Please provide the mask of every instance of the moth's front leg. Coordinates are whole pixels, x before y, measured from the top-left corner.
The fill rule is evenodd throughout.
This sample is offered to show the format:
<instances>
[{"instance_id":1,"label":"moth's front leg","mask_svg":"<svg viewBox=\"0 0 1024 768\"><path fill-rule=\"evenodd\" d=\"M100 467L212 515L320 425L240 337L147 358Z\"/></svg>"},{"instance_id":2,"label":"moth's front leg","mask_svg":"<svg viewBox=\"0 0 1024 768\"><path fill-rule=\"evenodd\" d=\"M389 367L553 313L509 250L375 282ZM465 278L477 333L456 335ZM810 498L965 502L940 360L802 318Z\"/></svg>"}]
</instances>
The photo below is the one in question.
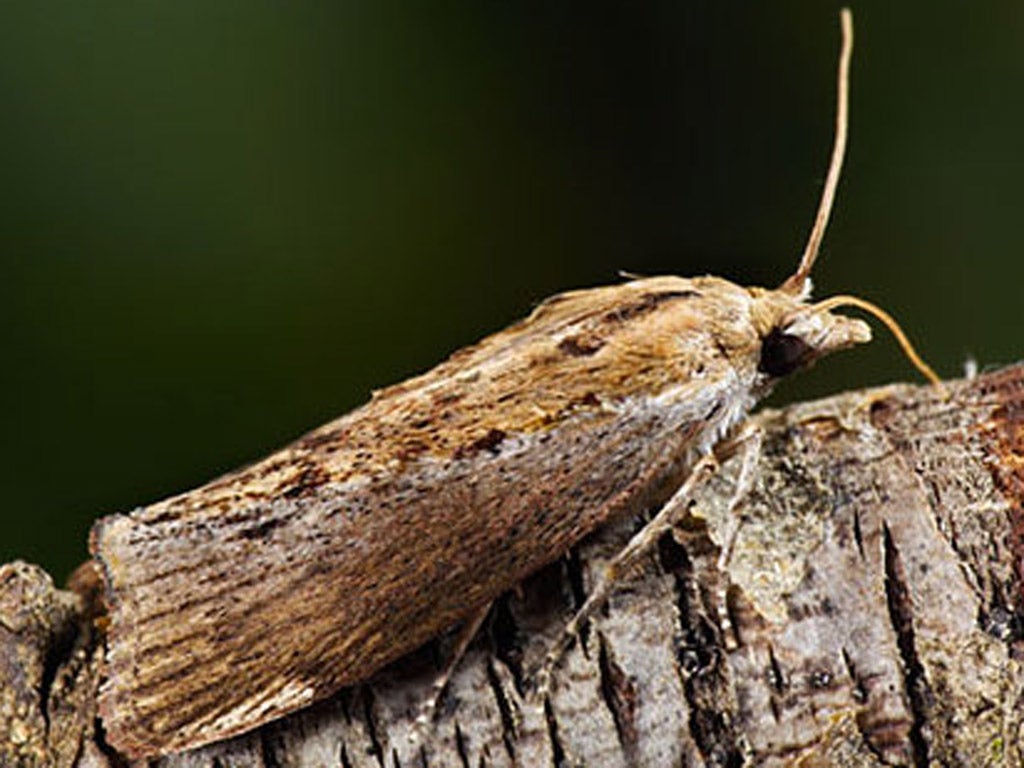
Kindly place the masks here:
<instances>
[{"instance_id":1,"label":"moth's front leg","mask_svg":"<svg viewBox=\"0 0 1024 768\"><path fill-rule=\"evenodd\" d=\"M763 428L749 419L741 424L734 434L714 446L713 452L721 464L736 456L740 456L741 463L734 490L728 506L727 522L725 532L722 538L721 549L717 563L718 570L723 571L730 561L742 520L740 516L734 514L753 487L757 465L761 452L764 434Z\"/></svg>"},{"instance_id":2,"label":"moth's front leg","mask_svg":"<svg viewBox=\"0 0 1024 768\"><path fill-rule=\"evenodd\" d=\"M493 602L489 602L476 610L459 628L451 654L444 667L434 680L428 700L423 706L423 710L417 718L417 728L424 728L432 722L440 708L441 702L456 669L463 659L470 644L479 633L480 629L493 607Z\"/></svg>"},{"instance_id":3,"label":"moth's front leg","mask_svg":"<svg viewBox=\"0 0 1024 768\"><path fill-rule=\"evenodd\" d=\"M719 587L716 603L723 638L728 647L735 647L737 641L728 608L728 579L724 575L731 559L744 518L736 512L753 487L756 475L757 464L761 454L764 432L762 427L747 419L732 435L715 446L714 452L721 463L739 455L741 462L734 489L728 505L719 553L716 563L716 571L724 576L718 579Z\"/></svg>"},{"instance_id":4,"label":"moth's front leg","mask_svg":"<svg viewBox=\"0 0 1024 768\"><path fill-rule=\"evenodd\" d=\"M540 700L549 693L553 672L567 649L578 635L582 626L605 604L621 580L629 576L639 561L653 550L662 536L674 528L688 513L690 504L698 487L704 480L717 472L723 462L739 454L742 462L735 489L729 505L729 511L734 512L752 488L764 433L759 426L747 420L731 436L719 442L710 453L700 458L694 465L686 479L652 519L641 529L607 566L601 579L576 614L566 625L546 655L544 664L538 674L535 689ZM742 521L737 517L729 520L718 561L720 571L728 564ZM719 602L722 607L724 631L729 628L724 594Z\"/></svg>"},{"instance_id":5,"label":"moth's front leg","mask_svg":"<svg viewBox=\"0 0 1024 768\"><path fill-rule=\"evenodd\" d=\"M713 451L697 460L686 479L652 519L628 543L607 566L602 577L575 615L566 625L546 655L545 660L536 678L535 693L538 701L543 701L550 691L553 672L567 649L578 635L583 624L606 603L616 587L617 583L630 574L639 561L653 550L660 538L684 518L696 490L703 481L715 473L720 465Z\"/></svg>"}]
</instances>

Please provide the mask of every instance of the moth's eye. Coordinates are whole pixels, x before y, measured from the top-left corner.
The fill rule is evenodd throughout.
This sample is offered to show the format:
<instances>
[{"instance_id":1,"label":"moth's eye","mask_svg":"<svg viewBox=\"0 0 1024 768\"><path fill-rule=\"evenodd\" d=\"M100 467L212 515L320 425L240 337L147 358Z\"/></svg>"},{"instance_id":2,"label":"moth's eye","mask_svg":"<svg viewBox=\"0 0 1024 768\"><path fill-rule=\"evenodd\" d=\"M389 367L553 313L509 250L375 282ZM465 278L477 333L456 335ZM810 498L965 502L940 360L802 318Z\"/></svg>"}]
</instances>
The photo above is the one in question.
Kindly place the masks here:
<instances>
[{"instance_id":1,"label":"moth's eye","mask_svg":"<svg viewBox=\"0 0 1024 768\"><path fill-rule=\"evenodd\" d=\"M812 348L798 336L786 334L776 327L763 339L759 367L760 371L774 377L784 377L804 366L812 357Z\"/></svg>"}]
</instances>

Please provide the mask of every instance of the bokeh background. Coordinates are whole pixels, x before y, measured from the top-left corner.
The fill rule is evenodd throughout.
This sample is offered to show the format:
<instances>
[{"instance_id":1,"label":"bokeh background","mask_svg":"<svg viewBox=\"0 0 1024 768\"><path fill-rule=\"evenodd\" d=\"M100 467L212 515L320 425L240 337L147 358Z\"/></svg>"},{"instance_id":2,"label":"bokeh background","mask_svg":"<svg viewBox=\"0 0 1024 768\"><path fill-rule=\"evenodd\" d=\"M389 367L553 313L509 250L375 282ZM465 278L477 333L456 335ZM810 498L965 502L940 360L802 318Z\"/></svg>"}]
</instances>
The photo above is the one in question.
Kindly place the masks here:
<instances>
[{"instance_id":1,"label":"bokeh background","mask_svg":"<svg viewBox=\"0 0 1024 768\"><path fill-rule=\"evenodd\" d=\"M744 283L776 285L793 267L814 213L831 143L839 5L827 2L594 4L526 3L140 2L113 6L63 1L4 5L0 22L0 562L19 557L43 564L60 580L84 557L90 520L177 492L259 456L366 399L370 390L423 370L452 350L516 319L556 290L615 281L617 271L721 275ZM958 376L968 354L986 366L1024 358L1020 316L1024 295L1024 3L1008 0L978 4L857 3L850 149L835 214L816 277L818 295L853 291L892 309L940 372ZM881 331L874 345L827 362L779 392L777 402L917 376Z\"/></svg>"}]
</instances>

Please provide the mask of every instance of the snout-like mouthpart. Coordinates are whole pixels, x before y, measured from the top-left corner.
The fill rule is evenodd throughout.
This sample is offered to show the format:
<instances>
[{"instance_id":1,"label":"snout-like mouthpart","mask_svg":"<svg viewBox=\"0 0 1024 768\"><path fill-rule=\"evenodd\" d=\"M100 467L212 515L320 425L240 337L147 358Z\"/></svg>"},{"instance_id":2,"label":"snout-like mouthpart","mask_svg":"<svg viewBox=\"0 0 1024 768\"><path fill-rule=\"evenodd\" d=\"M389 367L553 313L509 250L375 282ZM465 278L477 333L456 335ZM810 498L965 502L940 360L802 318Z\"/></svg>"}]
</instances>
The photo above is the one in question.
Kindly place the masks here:
<instances>
[{"instance_id":1,"label":"snout-like mouthpart","mask_svg":"<svg viewBox=\"0 0 1024 768\"><path fill-rule=\"evenodd\" d=\"M784 320L780 327L782 334L799 337L812 348L819 350L822 355L871 341L872 336L870 327L862 320L832 313L827 311L816 311L812 304L791 318Z\"/></svg>"},{"instance_id":2,"label":"snout-like mouthpart","mask_svg":"<svg viewBox=\"0 0 1024 768\"><path fill-rule=\"evenodd\" d=\"M818 359L839 350L870 341L871 337L870 327L861 320L827 312L814 311L811 306L804 305L772 327L763 337L759 370L774 378L779 378L814 364Z\"/></svg>"}]
</instances>

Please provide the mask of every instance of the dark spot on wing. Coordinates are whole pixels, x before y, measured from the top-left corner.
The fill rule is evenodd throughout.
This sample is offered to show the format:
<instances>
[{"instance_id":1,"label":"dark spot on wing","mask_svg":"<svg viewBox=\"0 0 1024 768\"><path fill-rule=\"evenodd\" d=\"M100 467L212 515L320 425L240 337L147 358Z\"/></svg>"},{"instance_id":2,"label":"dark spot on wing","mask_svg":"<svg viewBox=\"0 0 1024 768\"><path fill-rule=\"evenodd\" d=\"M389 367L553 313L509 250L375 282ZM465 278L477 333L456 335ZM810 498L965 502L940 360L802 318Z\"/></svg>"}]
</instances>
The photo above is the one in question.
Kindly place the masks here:
<instances>
[{"instance_id":1,"label":"dark spot on wing","mask_svg":"<svg viewBox=\"0 0 1024 768\"><path fill-rule=\"evenodd\" d=\"M254 526L241 529L238 534L242 538L249 540L266 540L274 530L284 525L285 520L278 518L273 518L260 523Z\"/></svg>"},{"instance_id":2,"label":"dark spot on wing","mask_svg":"<svg viewBox=\"0 0 1024 768\"><path fill-rule=\"evenodd\" d=\"M626 321L654 310L666 302L681 299L692 298L700 296L699 292L692 290L674 290L670 291L652 292L642 295L631 303L627 303L612 310L605 314L604 321L617 323Z\"/></svg>"},{"instance_id":3,"label":"dark spot on wing","mask_svg":"<svg viewBox=\"0 0 1024 768\"><path fill-rule=\"evenodd\" d=\"M567 337L560 341L557 346L560 351L569 356L576 357L584 357L593 355L605 345L605 340L595 335L581 334L579 335Z\"/></svg>"},{"instance_id":4,"label":"dark spot on wing","mask_svg":"<svg viewBox=\"0 0 1024 768\"><path fill-rule=\"evenodd\" d=\"M291 499L307 495L329 481L330 476L322 467L315 465L308 465L302 469L295 475L282 481L277 488L275 495Z\"/></svg>"},{"instance_id":5,"label":"dark spot on wing","mask_svg":"<svg viewBox=\"0 0 1024 768\"><path fill-rule=\"evenodd\" d=\"M458 459L466 458L482 451L487 451L494 455L500 454L500 446L506 437L506 433L500 429L492 428L483 436L466 445L457 447L453 458Z\"/></svg>"},{"instance_id":6,"label":"dark spot on wing","mask_svg":"<svg viewBox=\"0 0 1024 768\"><path fill-rule=\"evenodd\" d=\"M427 452L430 447L428 443L422 440L413 438L403 441L396 451L397 458L402 461L410 461Z\"/></svg>"}]
</instances>

